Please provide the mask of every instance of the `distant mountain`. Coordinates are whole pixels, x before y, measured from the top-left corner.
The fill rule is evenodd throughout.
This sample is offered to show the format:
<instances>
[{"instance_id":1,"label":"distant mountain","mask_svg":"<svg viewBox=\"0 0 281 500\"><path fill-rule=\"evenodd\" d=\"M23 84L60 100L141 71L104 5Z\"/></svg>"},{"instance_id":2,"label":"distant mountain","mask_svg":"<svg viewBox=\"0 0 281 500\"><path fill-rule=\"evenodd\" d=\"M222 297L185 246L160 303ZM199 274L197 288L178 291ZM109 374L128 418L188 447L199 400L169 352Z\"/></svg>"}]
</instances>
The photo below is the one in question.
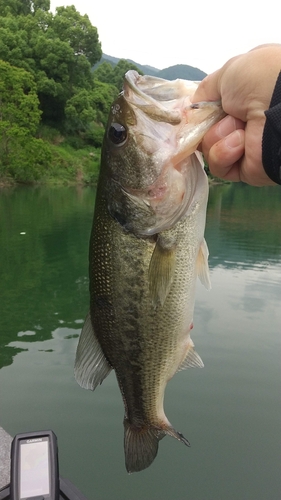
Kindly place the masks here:
<instances>
[{"instance_id":1,"label":"distant mountain","mask_svg":"<svg viewBox=\"0 0 281 500\"><path fill-rule=\"evenodd\" d=\"M169 67L158 72L157 77L163 78L169 80L173 80L178 78L195 81L200 81L208 75L199 69L188 65L179 64L174 66Z\"/></svg>"},{"instance_id":2,"label":"distant mountain","mask_svg":"<svg viewBox=\"0 0 281 500\"><path fill-rule=\"evenodd\" d=\"M137 66L143 73L148 75L155 76L159 73L160 70L147 65L142 65L130 59L125 59L129 62ZM109 63L113 66L117 65L117 64L121 58L117 58L106 54L103 54L101 60L95 65L93 69L95 69L101 64L104 62L108 62Z\"/></svg>"},{"instance_id":3,"label":"distant mountain","mask_svg":"<svg viewBox=\"0 0 281 500\"><path fill-rule=\"evenodd\" d=\"M166 79L171 80L178 78L189 80L197 81L201 81L207 74L199 69L188 65L181 64L173 66L160 70L156 68L152 67L148 65L142 65L130 59L125 59L129 62L137 66L144 74ZM120 58L113 57L106 54L103 54L101 59L94 67L95 70L102 62L107 62L114 66L119 62Z\"/></svg>"}]
</instances>

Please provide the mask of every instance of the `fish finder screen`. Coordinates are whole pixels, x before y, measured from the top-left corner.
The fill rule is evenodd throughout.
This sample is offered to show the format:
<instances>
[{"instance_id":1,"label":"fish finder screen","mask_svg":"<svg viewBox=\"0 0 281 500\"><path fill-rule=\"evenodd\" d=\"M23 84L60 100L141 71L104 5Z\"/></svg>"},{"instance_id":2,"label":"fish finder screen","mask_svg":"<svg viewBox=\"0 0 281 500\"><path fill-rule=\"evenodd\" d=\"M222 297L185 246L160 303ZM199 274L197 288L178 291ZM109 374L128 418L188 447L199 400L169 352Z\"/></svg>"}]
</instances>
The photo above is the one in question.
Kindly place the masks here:
<instances>
[{"instance_id":1,"label":"fish finder screen","mask_svg":"<svg viewBox=\"0 0 281 500\"><path fill-rule=\"evenodd\" d=\"M42 438L22 440L20 447L20 499L24 499L41 495L50 495L50 481L49 458L49 454L48 437L42 437Z\"/></svg>"}]
</instances>

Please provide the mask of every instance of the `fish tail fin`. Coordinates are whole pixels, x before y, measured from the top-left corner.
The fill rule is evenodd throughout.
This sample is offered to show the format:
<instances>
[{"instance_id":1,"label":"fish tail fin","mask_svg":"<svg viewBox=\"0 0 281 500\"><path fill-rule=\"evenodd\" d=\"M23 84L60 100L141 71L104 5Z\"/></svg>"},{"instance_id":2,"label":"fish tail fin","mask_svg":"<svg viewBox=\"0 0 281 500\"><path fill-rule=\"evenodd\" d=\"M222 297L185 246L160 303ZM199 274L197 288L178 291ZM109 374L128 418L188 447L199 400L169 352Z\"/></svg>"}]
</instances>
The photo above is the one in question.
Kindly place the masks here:
<instances>
[{"instance_id":1,"label":"fish tail fin","mask_svg":"<svg viewBox=\"0 0 281 500\"><path fill-rule=\"evenodd\" d=\"M158 442L165 436L166 432L149 426L141 427L137 427L129 423L128 419L124 419L124 439L125 461L126 468L129 473L140 471L150 466L157 454L158 450Z\"/></svg>"},{"instance_id":2,"label":"fish tail fin","mask_svg":"<svg viewBox=\"0 0 281 500\"><path fill-rule=\"evenodd\" d=\"M138 472L150 466L156 457L158 450L158 443L166 434L170 435L183 443L187 446L191 446L189 442L185 437L170 426L163 428L159 428L151 426L137 427L129 423L128 419L124 419L124 429L125 431L124 438L125 460L126 468L129 473Z\"/></svg>"}]
</instances>

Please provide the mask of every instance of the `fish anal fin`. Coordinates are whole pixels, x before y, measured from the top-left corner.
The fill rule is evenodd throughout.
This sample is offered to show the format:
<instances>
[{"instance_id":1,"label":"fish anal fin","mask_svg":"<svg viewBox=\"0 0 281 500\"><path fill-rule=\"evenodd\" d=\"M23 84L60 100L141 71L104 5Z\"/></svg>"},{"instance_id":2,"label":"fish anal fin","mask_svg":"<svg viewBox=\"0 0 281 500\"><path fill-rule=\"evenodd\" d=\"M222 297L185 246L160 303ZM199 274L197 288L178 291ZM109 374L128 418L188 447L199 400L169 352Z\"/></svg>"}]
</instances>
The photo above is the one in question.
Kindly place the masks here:
<instances>
[{"instance_id":1,"label":"fish anal fin","mask_svg":"<svg viewBox=\"0 0 281 500\"><path fill-rule=\"evenodd\" d=\"M190 447L190 443L189 442L183 435L183 434L177 431L172 427L170 426L171 427L167 428L166 433L167 434L173 437L187 446Z\"/></svg>"},{"instance_id":2,"label":"fish anal fin","mask_svg":"<svg viewBox=\"0 0 281 500\"><path fill-rule=\"evenodd\" d=\"M106 377L110 372L112 368L106 359L96 336L94 332L91 320L90 313L88 313L80 336L76 353L75 366L74 370L75 378L79 385L84 388L94 390Z\"/></svg>"},{"instance_id":3,"label":"fish anal fin","mask_svg":"<svg viewBox=\"0 0 281 500\"><path fill-rule=\"evenodd\" d=\"M191 341L186 354L177 371L181 371L186 369L188 368L192 368L196 367L203 368L204 364L201 358L198 354L194 349L194 346L192 341L190 338L190 342Z\"/></svg>"},{"instance_id":4,"label":"fish anal fin","mask_svg":"<svg viewBox=\"0 0 281 500\"><path fill-rule=\"evenodd\" d=\"M160 302L162 307L170 290L173 281L176 261L176 251L175 246L166 247L161 244L161 240L159 237L158 239L151 258L149 269L149 287L153 305L156 306Z\"/></svg>"},{"instance_id":5,"label":"fish anal fin","mask_svg":"<svg viewBox=\"0 0 281 500\"><path fill-rule=\"evenodd\" d=\"M208 257L209 253L207 245L205 239L203 239L203 240L199 249L199 250L196 263L197 273L200 280L207 290L211 290L211 284L209 270L208 261Z\"/></svg>"}]
</instances>

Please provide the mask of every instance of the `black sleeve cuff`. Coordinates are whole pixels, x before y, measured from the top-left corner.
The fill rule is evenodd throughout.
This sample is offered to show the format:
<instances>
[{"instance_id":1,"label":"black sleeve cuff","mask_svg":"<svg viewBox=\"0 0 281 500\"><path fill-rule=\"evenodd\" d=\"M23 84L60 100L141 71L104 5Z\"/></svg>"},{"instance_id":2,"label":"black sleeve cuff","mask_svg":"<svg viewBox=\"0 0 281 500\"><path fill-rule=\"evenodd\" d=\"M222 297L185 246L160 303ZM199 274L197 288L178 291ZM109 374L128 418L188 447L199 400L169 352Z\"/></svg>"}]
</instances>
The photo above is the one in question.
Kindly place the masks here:
<instances>
[{"instance_id":1,"label":"black sleeve cuff","mask_svg":"<svg viewBox=\"0 0 281 500\"><path fill-rule=\"evenodd\" d=\"M281 73L280 71L273 93L269 109L265 111L266 119L262 141L262 158L264 169L269 178L281 186Z\"/></svg>"}]
</instances>

